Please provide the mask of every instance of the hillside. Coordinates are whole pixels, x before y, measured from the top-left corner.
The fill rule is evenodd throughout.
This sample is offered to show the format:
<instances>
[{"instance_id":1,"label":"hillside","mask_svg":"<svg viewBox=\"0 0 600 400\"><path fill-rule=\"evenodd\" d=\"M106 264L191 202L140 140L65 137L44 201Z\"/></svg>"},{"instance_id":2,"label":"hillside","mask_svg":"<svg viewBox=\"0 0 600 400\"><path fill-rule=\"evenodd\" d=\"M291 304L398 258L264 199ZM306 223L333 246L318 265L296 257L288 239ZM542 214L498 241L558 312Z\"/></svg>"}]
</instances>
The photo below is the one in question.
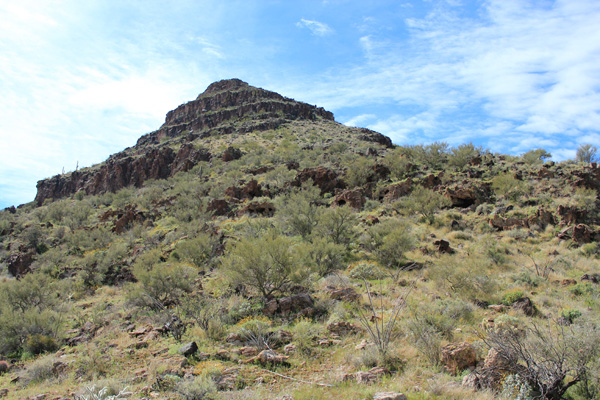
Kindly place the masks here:
<instances>
[{"instance_id":1,"label":"hillside","mask_svg":"<svg viewBox=\"0 0 600 400\"><path fill-rule=\"evenodd\" d=\"M35 202L0 211L0 361L0 397L8 399L116 398L207 399L372 399L394 398L425 399L560 398L591 399L600 396L600 269L600 217L597 207L600 171L595 163L545 161L550 155L538 148L517 157L495 154L467 143L452 149L444 143L396 147L384 134L338 124L330 112L233 79L213 83L195 99L168 112L163 126L98 165L38 181Z\"/></svg>"}]
</instances>

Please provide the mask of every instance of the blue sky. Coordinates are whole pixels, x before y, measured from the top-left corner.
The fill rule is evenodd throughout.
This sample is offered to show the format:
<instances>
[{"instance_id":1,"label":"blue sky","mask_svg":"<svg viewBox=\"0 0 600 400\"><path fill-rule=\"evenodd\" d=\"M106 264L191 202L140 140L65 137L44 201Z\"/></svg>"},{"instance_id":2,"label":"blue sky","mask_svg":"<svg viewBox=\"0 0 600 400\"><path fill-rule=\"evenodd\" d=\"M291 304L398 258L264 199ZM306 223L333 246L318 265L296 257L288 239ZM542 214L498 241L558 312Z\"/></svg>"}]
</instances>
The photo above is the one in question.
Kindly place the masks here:
<instances>
[{"instance_id":1,"label":"blue sky","mask_svg":"<svg viewBox=\"0 0 600 400\"><path fill-rule=\"evenodd\" d=\"M139 136L160 127L168 110L194 98L215 80L237 77L253 85L332 110L338 122L371 128L390 136L396 144L415 144L442 140L454 145L471 141L496 152L517 154L542 146L558 160L572 158L579 143L600 144L600 1L594 0L484 0L419 0L323 1L255 0L233 1L24 0L0 4L0 208L32 201L37 180L103 161L111 154L134 144Z\"/></svg>"}]
</instances>

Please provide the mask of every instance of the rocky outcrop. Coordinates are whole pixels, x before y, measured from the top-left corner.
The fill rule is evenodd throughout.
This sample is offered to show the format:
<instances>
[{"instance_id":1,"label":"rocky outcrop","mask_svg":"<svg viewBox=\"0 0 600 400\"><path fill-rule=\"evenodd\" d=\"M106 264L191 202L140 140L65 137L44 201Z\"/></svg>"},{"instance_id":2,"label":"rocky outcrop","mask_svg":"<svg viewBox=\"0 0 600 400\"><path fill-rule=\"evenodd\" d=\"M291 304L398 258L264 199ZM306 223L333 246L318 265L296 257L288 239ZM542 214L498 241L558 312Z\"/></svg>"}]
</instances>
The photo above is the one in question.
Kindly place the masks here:
<instances>
[{"instance_id":1,"label":"rocky outcrop","mask_svg":"<svg viewBox=\"0 0 600 400\"><path fill-rule=\"evenodd\" d=\"M33 263L35 256L35 251L32 249L28 249L24 246L20 246L17 252L10 254L6 262L9 273L14 277L19 278L31 271L31 264Z\"/></svg>"},{"instance_id":2,"label":"rocky outcrop","mask_svg":"<svg viewBox=\"0 0 600 400\"><path fill-rule=\"evenodd\" d=\"M333 206L342 206L347 205L355 209L360 210L363 208L365 201L362 191L359 189L355 189L349 190L344 191L335 197L333 202Z\"/></svg>"},{"instance_id":3,"label":"rocky outcrop","mask_svg":"<svg viewBox=\"0 0 600 400\"><path fill-rule=\"evenodd\" d=\"M145 181L153 179L165 179L180 171L187 171L199 162L210 160L210 155L206 150L196 149L191 145L183 145L177 153L169 147L153 148L138 155L129 155L123 152L113 155L104 163L96 167L63 175L57 175L49 179L38 181L37 187L36 204L41 205L48 199L57 199L69 196L80 191L92 195L116 191L122 188L130 186L141 187Z\"/></svg>"},{"instance_id":4,"label":"rocky outcrop","mask_svg":"<svg viewBox=\"0 0 600 400\"><path fill-rule=\"evenodd\" d=\"M452 203L452 207L457 207L464 208L481 204L488 201L491 195L490 184L461 184L453 187L447 187L444 192L444 194Z\"/></svg>"},{"instance_id":5,"label":"rocky outcrop","mask_svg":"<svg viewBox=\"0 0 600 400\"><path fill-rule=\"evenodd\" d=\"M270 316L275 314L290 315L291 313L310 314L314 305L314 301L310 295L306 293L296 295L268 301L263 310L263 314Z\"/></svg>"},{"instance_id":6,"label":"rocky outcrop","mask_svg":"<svg viewBox=\"0 0 600 400\"><path fill-rule=\"evenodd\" d=\"M468 368L474 368L477 363L477 355L474 346L468 343L465 342L461 343L456 343L447 345L442 348L441 353L443 363L450 372L455 375Z\"/></svg>"},{"instance_id":7,"label":"rocky outcrop","mask_svg":"<svg viewBox=\"0 0 600 400\"><path fill-rule=\"evenodd\" d=\"M137 141L137 146L157 144L165 137L174 137L186 134L195 134L199 132L200 137L216 134L228 134L234 131L243 132L262 130L275 129L286 121L299 119L312 120L319 118L334 120L332 113L321 108L287 98L282 96L277 93L253 87L238 79L232 79L212 83L196 100L186 103L167 113L165 122L159 130L142 137ZM245 122L232 127L231 122L240 120L245 118Z\"/></svg>"},{"instance_id":8,"label":"rocky outcrop","mask_svg":"<svg viewBox=\"0 0 600 400\"><path fill-rule=\"evenodd\" d=\"M338 173L324 167L318 167L316 168L307 168L298 173L294 181L291 182L291 186L299 187L308 180L312 180L313 184L321 189L321 194L330 193L334 193L336 189L345 189L346 185L344 181L340 179Z\"/></svg>"}]
</instances>

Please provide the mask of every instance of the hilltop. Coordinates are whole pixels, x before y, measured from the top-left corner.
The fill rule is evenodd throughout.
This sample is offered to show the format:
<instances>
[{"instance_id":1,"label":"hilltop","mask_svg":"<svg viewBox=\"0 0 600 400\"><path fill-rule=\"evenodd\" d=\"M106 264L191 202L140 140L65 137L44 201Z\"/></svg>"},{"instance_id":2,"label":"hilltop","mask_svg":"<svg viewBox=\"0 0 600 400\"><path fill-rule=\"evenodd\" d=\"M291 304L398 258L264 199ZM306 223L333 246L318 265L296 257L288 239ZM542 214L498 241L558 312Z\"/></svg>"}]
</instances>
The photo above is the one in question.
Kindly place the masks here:
<instances>
[{"instance_id":1,"label":"hilltop","mask_svg":"<svg viewBox=\"0 0 600 400\"><path fill-rule=\"evenodd\" d=\"M597 208L600 170L590 157L555 164L544 149L534 149L518 157L491 153L470 143L453 148L444 143L398 147L379 132L337 124L331 112L233 79L212 83L199 97L168 112L163 125L101 164L38 181L35 202L0 211L0 361L0 397L11 399L97 398L89 394L106 388L103 398L250 399L402 398L401 393L412 399L515 398L519 393L550 399L587 399L600 394L599 263L600 216ZM378 392L395 392L386 398Z\"/></svg>"}]
</instances>

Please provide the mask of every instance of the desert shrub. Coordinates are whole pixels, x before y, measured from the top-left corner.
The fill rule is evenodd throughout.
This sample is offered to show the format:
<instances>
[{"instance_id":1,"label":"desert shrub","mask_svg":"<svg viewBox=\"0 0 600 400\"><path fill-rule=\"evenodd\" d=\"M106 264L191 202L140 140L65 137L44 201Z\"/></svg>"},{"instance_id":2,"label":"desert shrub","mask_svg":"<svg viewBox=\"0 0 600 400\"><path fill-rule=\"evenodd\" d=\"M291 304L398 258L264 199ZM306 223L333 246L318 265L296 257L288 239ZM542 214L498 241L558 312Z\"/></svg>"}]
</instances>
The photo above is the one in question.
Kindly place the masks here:
<instances>
[{"instance_id":1,"label":"desert shrub","mask_svg":"<svg viewBox=\"0 0 600 400\"><path fill-rule=\"evenodd\" d=\"M463 299L471 301L476 300L484 300L489 301L493 296L497 289L497 284L495 279L491 276L490 263L474 255L461 258L450 256L443 257L429 268L427 275L441 287L452 292L456 295Z\"/></svg>"},{"instance_id":2,"label":"desert shrub","mask_svg":"<svg viewBox=\"0 0 600 400\"><path fill-rule=\"evenodd\" d=\"M580 209L587 211L589 213L594 213L596 210L596 203L598 194L596 190L592 189L582 188L576 188L574 193L571 198L573 205Z\"/></svg>"},{"instance_id":3,"label":"desert shrub","mask_svg":"<svg viewBox=\"0 0 600 400\"><path fill-rule=\"evenodd\" d=\"M415 347L418 352L433 366L439 366L441 359L441 355L442 335L435 328L416 315L413 318L409 319L406 325Z\"/></svg>"},{"instance_id":4,"label":"desert shrub","mask_svg":"<svg viewBox=\"0 0 600 400\"><path fill-rule=\"evenodd\" d=\"M180 304L183 314L186 318L191 320L199 327L206 332L210 329L211 321L221 320L222 315L222 311L224 307L224 302L220 299L214 298L205 294L196 294L184 293L181 297Z\"/></svg>"},{"instance_id":5,"label":"desert shrub","mask_svg":"<svg viewBox=\"0 0 600 400\"><path fill-rule=\"evenodd\" d=\"M22 237L28 247L36 250L37 253L43 253L47 248L43 240L44 236L45 236L43 231L39 224L33 224L24 229L22 233Z\"/></svg>"},{"instance_id":6,"label":"desert shrub","mask_svg":"<svg viewBox=\"0 0 600 400\"><path fill-rule=\"evenodd\" d=\"M354 187L361 186L367 183L368 179L373 173L373 169L374 161L368 159L364 157L354 157L353 161L348 164L346 172L344 179L350 188Z\"/></svg>"},{"instance_id":7,"label":"desert shrub","mask_svg":"<svg viewBox=\"0 0 600 400\"><path fill-rule=\"evenodd\" d=\"M175 247L175 250L171 253L171 257L177 260L190 263L200 268L210 268L212 260L214 259L216 252L216 239L207 233L200 233L195 237L179 241Z\"/></svg>"},{"instance_id":8,"label":"desert shrub","mask_svg":"<svg viewBox=\"0 0 600 400\"><path fill-rule=\"evenodd\" d=\"M80 201L76 201L69 205L66 212L64 216L64 222L71 230L78 228L83 225L87 225L88 218L92 214L93 210L92 203L88 200L82 200Z\"/></svg>"},{"instance_id":9,"label":"desert shrub","mask_svg":"<svg viewBox=\"0 0 600 400\"><path fill-rule=\"evenodd\" d=\"M575 158L577 162L582 163L589 163L598 161L598 154L597 147L593 145L589 144L580 144L577 150Z\"/></svg>"},{"instance_id":10,"label":"desert shrub","mask_svg":"<svg viewBox=\"0 0 600 400\"><path fill-rule=\"evenodd\" d=\"M324 210L320 216L316 228L316 232L318 236L325 237L327 238L337 245L343 245L347 246L354 238L355 234L354 229L357 222L356 214L354 212L349 206L344 206L342 207L333 207Z\"/></svg>"},{"instance_id":11,"label":"desert shrub","mask_svg":"<svg viewBox=\"0 0 600 400\"><path fill-rule=\"evenodd\" d=\"M34 361L25 371L22 377L25 385L41 383L42 382L58 378L61 372L55 365L56 360L52 355L41 357Z\"/></svg>"},{"instance_id":12,"label":"desert shrub","mask_svg":"<svg viewBox=\"0 0 600 400\"><path fill-rule=\"evenodd\" d=\"M322 210L317 204L320 199L320 190L310 182L306 182L300 190L295 190L285 196L278 199L276 216L283 231L295 235L300 235L305 241L310 236L315 228L318 224Z\"/></svg>"},{"instance_id":13,"label":"desert shrub","mask_svg":"<svg viewBox=\"0 0 600 400\"><path fill-rule=\"evenodd\" d=\"M478 146L474 146L471 142L467 144L463 144L451 149L448 158L448 164L457 168L460 169L464 168L467 165L475 158L479 156L482 152L482 148Z\"/></svg>"},{"instance_id":14,"label":"desert shrub","mask_svg":"<svg viewBox=\"0 0 600 400\"><path fill-rule=\"evenodd\" d=\"M222 271L233 285L246 285L255 289L266 298L271 294L287 292L290 286L295 283L304 283L308 277L309 271L301 265L296 253L296 244L291 238L278 235L274 232L270 232L259 238L244 238L236 243L230 243L228 255L224 258Z\"/></svg>"},{"instance_id":15,"label":"desert shrub","mask_svg":"<svg viewBox=\"0 0 600 400\"><path fill-rule=\"evenodd\" d=\"M414 247L414 238L410 231L409 225L405 221L395 218L382 221L378 224L374 225L362 236L361 240L365 248L372 253L380 264L391 267L398 267L402 266L405 259L403 255Z\"/></svg>"},{"instance_id":16,"label":"desert shrub","mask_svg":"<svg viewBox=\"0 0 600 400\"><path fill-rule=\"evenodd\" d=\"M530 288L534 288L538 286L542 282L542 278L540 276L534 275L528 271L520 271L520 272L512 277L513 281L516 283L524 284Z\"/></svg>"},{"instance_id":17,"label":"desert shrub","mask_svg":"<svg viewBox=\"0 0 600 400\"><path fill-rule=\"evenodd\" d=\"M250 317L244 319L236 324L237 334L241 337L243 341L251 346L261 349L270 348L272 344L270 341L270 336L271 322L265 317Z\"/></svg>"},{"instance_id":18,"label":"desert shrub","mask_svg":"<svg viewBox=\"0 0 600 400\"><path fill-rule=\"evenodd\" d=\"M149 266L140 265L138 262L134 268L134 275L138 281L144 295L149 296L152 300L148 304L152 308L155 300L166 306L179 303L181 298L185 293L189 293L193 290L194 282L198 275L197 270L185 264L173 263L160 263ZM143 302L147 300L139 299Z\"/></svg>"},{"instance_id":19,"label":"desert shrub","mask_svg":"<svg viewBox=\"0 0 600 400\"><path fill-rule=\"evenodd\" d=\"M576 309L572 309L568 308L570 309L565 309L561 311L561 317L566 321L571 324L578 318L582 316L582 312Z\"/></svg>"},{"instance_id":20,"label":"desert shrub","mask_svg":"<svg viewBox=\"0 0 600 400\"><path fill-rule=\"evenodd\" d=\"M387 152L383 160L384 165L386 165L390 170L390 174L393 179L398 180L404 179L410 171L411 166L412 166L410 158L405 155L402 148L396 148Z\"/></svg>"},{"instance_id":21,"label":"desert shrub","mask_svg":"<svg viewBox=\"0 0 600 400\"><path fill-rule=\"evenodd\" d=\"M294 341L297 345L299 350L308 354L312 354L315 346L314 345L316 340L325 333L322 325L317 323L313 323L310 319L302 318L295 323L291 330L293 334Z\"/></svg>"},{"instance_id":22,"label":"desert shrub","mask_svg":"<svg viewBox=\"0 0 600 400\"><path fill-rule=\"evenodd\" d=\"M99 386L93 385L90 387L85 387L83 390L84 394L75 397L75 400L123 400L129 398L133 393L127 391L127 388L115 391L111 388L106 386Z\"/></svg>"},{"instance_id":23,"label":"desert shrub","mask_svg":"<svg viewBox=\"0 0 600 400\"><path fill-rule=\"evenodd\" d=\"M382 279L386 276L385 272L374 263L366 262L359 262L350 269L349 276L354 279L364 279L369 280Z\"/></svg>"},{"instance_id":24,"label":"desert shrub","mask_svg":"<svg viewBox=\"0 0 600 400\"><path fill-rule=\"evenodd\" d=\"M451 201L442 194L422 186L415 186L411 194L395 203L394 207L398 209L404 214L412 215L417 214L423 217L425 221L431 224L435 221L435 215L440 209L451 206Z\"/></svg>"},{"instance_id":25,"label":"desert shrub","mask_svg":"<svg viewBox=\"0 0 600 400\"><path fill-rule=\"evenodd\" d=\"M509 200L515 201L525 194L528 190L528 185L524 182L515 178L512 174L508 173L496 175L492 180L492 188L497 195Z\"/></svg>"},{"instance_id":26,"label":"desert shrub","mask_svg":"<svg viewBox=\"0 0 600 400\"><path fill-rule=\"evenodd\" d=\"M552 154L543 149L534 149L536 150L531 150L521 155L521 160L527 164L539 164L543 163L547 159L552 158Z\"/></svg>"},{"instance_id":27,"label":"desert shrub","mask_svg":"<svg viewBox=\"0 0 600 400\"><path fill-rule=\"evenodd\" d=\"M217 398L217 387L211 376L198 376L191 379L182 380L175 385L175 391L185 400L209 400Z\"/></svg>"},{"instance_id":28,"label":"desert shrub","mask_svg":"<svg viewBox=\"0 0 600 400\"><path fill-rule=\"evenodd\" d=\"M84 252L99 249L105 249L114 239L114 234L108 226L98 226L90 229L78 229L71 231L65 235L65 240L70 253L71 254L83 254Z\"/></svg>"},{"instance_id":29,"label":"desert shrub","mask_svg":"<svg viewBox=\"0 0 600 400\"><path fill-rule=\"evenodd\" d=\"M448 151L448 144L444 142L434 142L428 145L401 146L397 148L397 152L403 155L413 163L421 164L435 170L441 170L447 161Z\"/></svg>"},{"instance_id":30,"label":"desert shrub","mask_svg":"<svg viewBox=\"0 0 600 400\"><path fill-rule=\"evenodd\" d=\"M344 261L348 252L345 246L334 243L325 238L319 238L317 239L313 239L313 243L302 243L299 247L298 252L302 254L302 258L306 264L311 270L315 272L320 276L324 276L328 274L341 269L344 268Z\"/></svg>"},{"instance_id":31,"label":"desert shrub","mask_svg":"<svg viewBox=\"0 0 600 400\"><path fill-rule=\"evenodd\" d=\"M499 242L492 237L486 234L479 242L478 250L484 257L488 259L496 265L500 265L506 263L508 259L507 256L509 253L509 248Z\"/></svg>"},{"instance_id":32,"label":"desert shrub","mask_svg":"<svg viewBox=\"0 0 600 400\"><path fill-rule=\"evenodd\" d=\"M481 339L491 348L493 348L506 360L508 373L518 374L519 378L530 386L533 398L554 399L561 399L574 386L587 380L591 369L600 352L600 330L598 326L587 323L575 324L568 327L561 326L551 321L544 323L525 326L522 332L511 330L491 331Z\"/></svg>"},{"instance_id":33,"label":"desert shrub","mask_svg":"<svg viewBox=\"0 0 600 400\"><path fill-rule=\"evenodd\" d=\"M29 354L36 355L47 352L53 352L57 350L59 346L55 338L46 335L40 334L34 334L28 336L25 340L23 346L23 350Z\"/></svg>"},{"instance_id":34,"label":"desert shrub","mask_svg":"<svg viewBox=\"0 0 600 400\"><path fill-rule=\"evenodd\" d=\"M505 305L510 306L514 303L520 300L524 297L524 295L523 291L516 289L515 289L505 293L502 297L501 303Z\"/></svg>"}]
</instances>

